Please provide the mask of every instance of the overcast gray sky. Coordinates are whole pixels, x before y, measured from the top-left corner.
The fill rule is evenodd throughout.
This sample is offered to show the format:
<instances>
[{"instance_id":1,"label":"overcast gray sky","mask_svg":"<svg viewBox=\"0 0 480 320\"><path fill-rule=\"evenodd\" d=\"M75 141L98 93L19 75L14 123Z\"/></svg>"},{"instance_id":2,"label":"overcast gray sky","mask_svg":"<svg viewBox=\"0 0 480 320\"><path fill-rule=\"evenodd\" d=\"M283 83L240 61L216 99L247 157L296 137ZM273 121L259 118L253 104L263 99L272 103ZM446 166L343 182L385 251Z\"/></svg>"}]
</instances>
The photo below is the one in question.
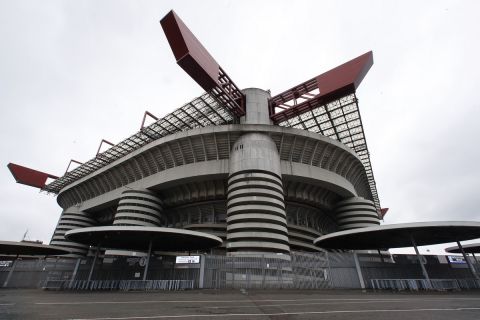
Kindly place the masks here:
<instances>
[{"instance_id":1,"label":"overcast gray sky","mask_svg":"<svg viewBox=\"0 0 480 320\"><path fill-rule=\"evenodd\" d=\"M480 135L480 82L480 28L478 24L479 1L157 1L0 1L0 240L20 240L28 227L30 239L49 241L61 212L54 196L39 193L37 189L17 184L5 165L12 162L57 175L63 174L70 159L86 161L93 157L102 137L116 143L138 131L144 110L162 116L202 93L202 89L177 66L158 21L171 9L175 10L239 86L269 89L275 94L373 49L375 63L357 93L382 207L390 207L384 223L442 220L480 220L480 176L478 139ZM444 245L430 249L439 253Z\"/></svg>"}]
</instances>

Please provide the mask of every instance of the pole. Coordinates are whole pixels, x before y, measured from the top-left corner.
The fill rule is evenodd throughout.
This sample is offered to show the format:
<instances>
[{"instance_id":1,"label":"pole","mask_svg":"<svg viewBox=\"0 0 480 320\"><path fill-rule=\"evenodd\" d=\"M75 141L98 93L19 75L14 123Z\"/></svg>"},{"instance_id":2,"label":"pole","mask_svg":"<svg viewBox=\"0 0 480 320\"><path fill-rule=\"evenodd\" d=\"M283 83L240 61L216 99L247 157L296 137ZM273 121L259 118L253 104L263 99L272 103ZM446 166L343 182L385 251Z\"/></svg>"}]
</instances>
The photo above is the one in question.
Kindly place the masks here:
<instances>
[{"instance_id":1,"label":"pole","mask_svg":"<svg viewBox=\"0 0 480 320\"><path fill-rule=\"evenodd\" d=\"M6 288L14 271L16 265L18 260L18 254L14 260L13 260L11 268L3 285L3 288Z\"/></svg>"},{"instance_id":2,"label":"pole","mask_svg":"<svg viewBox=\"0 0 480 320\"><path fill-rule=\"evenodd\" d=\"M468 266L469 267L472 274L476 280L480 280L480 279L475 270L473 266L470 261L466 255L466 254L462 246L461 245L460 241L456 240L457 244L460 249L463 256Z\"/></svg>"},{"instance_id":3,"label":"pole","mask_svg":"<svg viewBox=\"0 0 480 320\"><path fill-rule=\"evenodd\" d=\"M199 289L203 289L204 285L204 279L205 263L205 259L206 255L205 254L201 254L203 255L200 255L200 264L199 279L199 283L198 285Z\"/></svg>"},{"instance_id":4,"label":"pole","mask_svg":"<svg viewBox=\"0 0 480 320\"><path fill-rule=\"evenodd\" d=\"M148 270L150 259L152 248L152 240L150 239L149 243L148 252L147 254L145 268L144 267L143 281L146 281Z\"/></svg>"},{"instance_id":5,"label":"pole","mask_svg":"<svg viewBox=\"0 0 480 320\"><path fill-rule=\"evenodd\" d=\"M427 271L424 265L416 243L412 234L410 234L410 238L413 246L416 253L416 255L422 270L422 272L429 285L432 287L432 285Z\"/></svg>"},{"instance_id":6,"label":"pole","mask_svg":"<svg viewBox=\"0 0 480 320\"><path fill-rule=\"evenodd\" d=\"M360 285L363 291L365 291L365 285L361 269L358 258L357 252L354 252L354 260L357 273L360 283Z\"/></svg>"},{"instance_id":7,"label":"pole","mask_svg":"<svg viewBox=\"0 0 480 320\"><path fill-rule=\"evenodd\" d=\"M379 255L382 263L384 263L385 262L382 254L380 249L377 249Z\"/></svg>"},{"instance_id":8,"label":"pole","mask_svg":"<svg viewBox=\"0 0 480 320\"><path fill-rule=\"evenodd\" d=\"M78 258L75 266L72 275L69 286L71 287L75 279L76 275L78 271L79 265L80 267L81 258Z\"/></svg>"},{"instance_id":9,"label":"pole","mask_svg":"<svg viewBox=\"0 0 480 320\"><path fill-rule=\"evenodd\" d=\"M479 260L478 262L477 258L473 252L472 251L472 255L477 265L478 263L479 265Z\"/></svg>"},{"instance_id":10,"label":"pole","mask_svg":"<svg viewBox=\"0 0 480 320\"><path fill-rule=\"evenodd\" d=\"M87 282L88 280L88 284L89 283L92 277L97 258L99 254L100 246L97 246L97 248L91 268L89 274Z\"/></svg>"}]
</instances>

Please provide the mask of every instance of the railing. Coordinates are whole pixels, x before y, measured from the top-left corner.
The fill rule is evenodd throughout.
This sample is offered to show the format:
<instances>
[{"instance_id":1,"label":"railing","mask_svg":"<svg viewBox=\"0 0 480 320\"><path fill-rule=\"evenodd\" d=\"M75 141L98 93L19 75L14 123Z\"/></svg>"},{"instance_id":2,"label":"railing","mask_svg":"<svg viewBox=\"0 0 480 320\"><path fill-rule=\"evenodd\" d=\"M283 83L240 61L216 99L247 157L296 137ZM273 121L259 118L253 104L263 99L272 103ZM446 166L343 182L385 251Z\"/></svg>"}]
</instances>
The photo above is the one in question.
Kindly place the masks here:
<instances>
[{"instance_id":1,"label":"railing","mask_svg":"<svg viewBox=\"0 0 480 320\"><path fill-rule=\"evenodd\" d=\"M179 290L194 289L194 280L148 280L144 281L140 280L93 280L89 281L85 280L47 280L42 284L42 288L48 290L120 290L124 291L139 290L145 291L150 290Z\"/></svg>"},{"instance_id":2,"label":"railing","mask_svg":"<svg viewBox=\"0 0 480 320\"><path fill-rule=\"evenodd\" d=\"M480 289L480 281L475 279L432 279L428 280L424 279L371 279L371 285L374 290L390 289L395 290L409 290L413 291L424 290L436 290L440 291L449 290L476 289Z\"/></svg>"}]
</instances>

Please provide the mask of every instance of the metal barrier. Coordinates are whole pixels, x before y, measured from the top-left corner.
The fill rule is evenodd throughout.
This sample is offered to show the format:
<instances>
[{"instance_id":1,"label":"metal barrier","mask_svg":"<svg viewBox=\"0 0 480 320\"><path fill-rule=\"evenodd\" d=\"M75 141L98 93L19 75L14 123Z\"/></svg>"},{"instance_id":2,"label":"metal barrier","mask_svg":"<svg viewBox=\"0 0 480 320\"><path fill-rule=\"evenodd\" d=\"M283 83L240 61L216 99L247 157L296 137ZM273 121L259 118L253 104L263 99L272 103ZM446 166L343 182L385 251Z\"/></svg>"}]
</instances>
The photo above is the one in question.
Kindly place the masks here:
<instances>
[{"instance_id":1,"label":"metal barrier","mask_svg":"<svg viewBox=\"0 0 480 320\"><path fill-rule=\"evenodd\" d=\"M328 257L325 252L309 253L292 252L290 255L266 254L247 254L232 256L205 255L205 268L202 288L229 289L317 289L326 288L331 287L327 278L328 272Z\"/></svg>"},{"instance_id":2,"label":"metal barrier","mask_svg":"<svg viewBox=\"0 0 480 320\"><path fill-rule=\"evenodd\" d=\"M194 289L194 280L148 280L144 281L138 280L93 280L89 281L85 280L77 280L73 281L67 280L47 280L42 284L42 288L48 290L118 290L127 291L140 290L144 291L157 290L179 290Z\"/></svg>"},{"instance_id":3,"label":"metal barrier","mask_svg":"<svg viewBox=\"0 0 480 320\"><path fill-rule=\"evenodd\" d=\"M371 279L371 285L374 290L381 290L385 289L398 290L408 290L412 291L427 290L436 290L440 291L449 290L476 289L480 289L480 281L475 279L432 279L428 280L424 279Z\"/></svg>"},{"instance_id":4,"label":"metal barrier","mask_svg":"<svg viewBox=\"0 0 480 320\"><path fill-rule=\"evenodd\" d=\"M122 280L119 285L119 289L124 291L137 290L179 290L194 289L194 280L148 280L144 281L138 280Z\"/></svg>"}]
</instances>

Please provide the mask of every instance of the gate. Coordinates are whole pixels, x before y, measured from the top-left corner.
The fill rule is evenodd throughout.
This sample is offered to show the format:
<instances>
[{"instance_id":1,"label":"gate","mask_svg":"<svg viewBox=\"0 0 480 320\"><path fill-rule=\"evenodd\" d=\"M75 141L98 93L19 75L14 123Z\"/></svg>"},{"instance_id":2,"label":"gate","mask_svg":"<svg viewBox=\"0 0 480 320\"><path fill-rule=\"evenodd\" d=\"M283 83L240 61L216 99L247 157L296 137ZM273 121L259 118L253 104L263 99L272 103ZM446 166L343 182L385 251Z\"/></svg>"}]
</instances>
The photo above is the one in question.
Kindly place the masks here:
<instances>
[{"instance_id":1,"label":"gate","mask_svg":"<svg viewBox=\"0 0 480 320\"><path fill-rule=\"evenodd\" d=\"M322 252L313 254L292 252L291 255L275 254L253 254L233 256L223 256L205 255L205 262L203 280L203 287L219 289L230 288L257 289L282 288L313 289L326 288L330 287L328 279L328 258L326 253Z\"/></svg>"}]
</instances>

